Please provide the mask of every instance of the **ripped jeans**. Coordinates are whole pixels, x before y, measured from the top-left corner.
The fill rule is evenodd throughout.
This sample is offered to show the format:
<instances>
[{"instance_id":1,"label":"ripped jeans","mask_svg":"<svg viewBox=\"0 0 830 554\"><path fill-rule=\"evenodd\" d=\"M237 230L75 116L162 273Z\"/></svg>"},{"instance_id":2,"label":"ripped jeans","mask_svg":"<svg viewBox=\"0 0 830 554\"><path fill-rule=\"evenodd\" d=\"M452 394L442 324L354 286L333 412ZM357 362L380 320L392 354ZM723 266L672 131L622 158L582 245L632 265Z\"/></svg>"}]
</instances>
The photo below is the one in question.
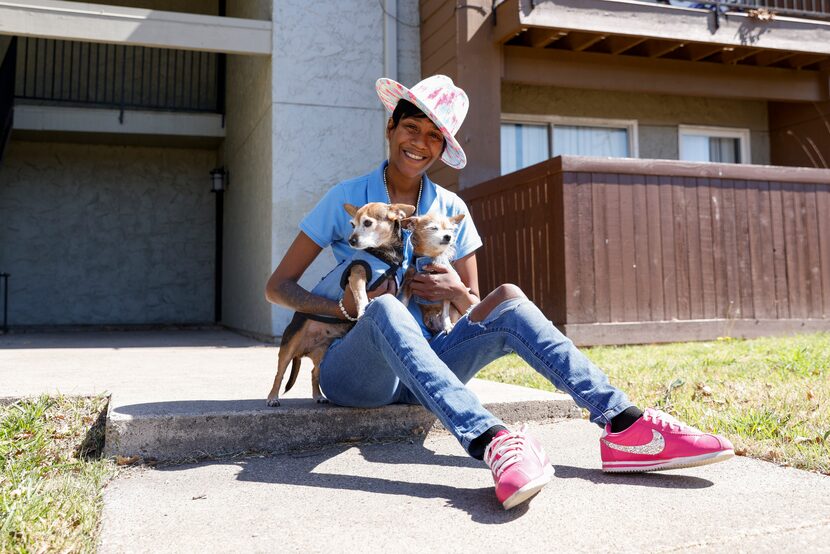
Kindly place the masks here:
<instances>
[{"instance_id":1,"label":"ripped jeans","mask_svg":"<svg viewBox=\"0 0 830 554\"><path fill-rule=\"evenodd\" d=\"M484 408L476 396L465 385L482 368L499 357L515 352L560 390L569 394L579 406L588 410L593 422L603 425L632 404L624 393L610 384L606 375L595 366L526 298L515 298L501 302L482 322L471 322L467 315L458 321L449 334L442 332L429 341L423 337L419 326L407 309L391 295L384 295L371 302L364 315L347 335L333 343L322 361L320 380L322 390L330 401L341 406L370 408L396 403L419 403L429 409L468 451L471 441L492 427L503 423Z\"/></svg>"}]
</instances>

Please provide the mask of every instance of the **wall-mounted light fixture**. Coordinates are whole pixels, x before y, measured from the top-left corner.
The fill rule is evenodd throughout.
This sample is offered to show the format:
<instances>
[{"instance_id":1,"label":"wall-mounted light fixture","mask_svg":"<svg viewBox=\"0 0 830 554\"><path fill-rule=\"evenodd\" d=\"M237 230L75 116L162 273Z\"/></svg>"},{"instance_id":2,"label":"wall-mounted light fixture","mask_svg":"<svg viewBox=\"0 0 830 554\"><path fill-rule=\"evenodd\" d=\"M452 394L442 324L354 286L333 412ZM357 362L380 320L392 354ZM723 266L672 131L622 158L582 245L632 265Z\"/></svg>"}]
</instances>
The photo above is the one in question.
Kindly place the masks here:
<instances>
[{"instance_id":1,"label":"wall-mounted light fixture","mask_svg":"<svg viewBox=\"0 0 830 554\"><path fill-rule=\"evenodd\" d=\"M210 171L211 187L211 192L221 192L225 191L229 183L229 175L224 166L222 167L215 168Z\"/></svg>"}]
</instances>

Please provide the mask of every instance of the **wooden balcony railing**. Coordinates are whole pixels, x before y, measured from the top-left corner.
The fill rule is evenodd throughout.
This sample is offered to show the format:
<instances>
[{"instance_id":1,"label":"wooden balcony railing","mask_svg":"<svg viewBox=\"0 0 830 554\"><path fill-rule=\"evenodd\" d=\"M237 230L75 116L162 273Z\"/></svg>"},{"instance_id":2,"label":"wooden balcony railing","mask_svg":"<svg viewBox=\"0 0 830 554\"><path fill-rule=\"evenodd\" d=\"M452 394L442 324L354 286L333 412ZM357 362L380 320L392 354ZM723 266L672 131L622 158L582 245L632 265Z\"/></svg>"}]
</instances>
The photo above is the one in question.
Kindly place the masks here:
<instances>
[{"instance_id":1,"label":"wooden balcony railing","mask_svg":"<svg viewBox=\"0 0 830 554\"><path fill-rule=\"evenodd\" d=\"M721 336L753 336L800 330L830 330L830 170L647 160L593 158L561 156L461 191L485 243L479 257L481 289L485 292L504 282L519 284L553 322L581 345L711 339Z\"/></svg>"}]
</instances>

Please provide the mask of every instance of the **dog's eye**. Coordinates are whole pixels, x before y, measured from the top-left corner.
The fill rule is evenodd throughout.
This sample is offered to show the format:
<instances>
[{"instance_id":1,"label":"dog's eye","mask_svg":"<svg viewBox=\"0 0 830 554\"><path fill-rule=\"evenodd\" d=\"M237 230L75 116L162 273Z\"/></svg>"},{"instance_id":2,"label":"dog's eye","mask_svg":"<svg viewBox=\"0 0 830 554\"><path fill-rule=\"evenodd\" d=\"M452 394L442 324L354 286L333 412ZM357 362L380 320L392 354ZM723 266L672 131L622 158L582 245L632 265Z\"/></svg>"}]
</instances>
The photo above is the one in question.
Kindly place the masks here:
<instances>
[{"instance_id":1,"label":"dog's eye","mask_svg":"<svg viewBox=\"0 0 830 554\"><path fill-rule=\"evenodd\" d=\"M350 224L352 228L355 228L355 225L353 221L349 221L349 225Z\"/></svg>"},{"instance_id":2,"label":"dog's eye","mask_svg":"<svg viewBox=\"0 0 830 554\"><path fill-rule=\"evenodd\" d=\"M427 230L433 231L438 230L438 226L437 225L433 225L428 227L427 226Z\"/></svg>"},{"instance_id":3,"label":"dog's eye","mask_svg":"<svg viewBox=\"0 0 830 554\"><path fill-rule=\"evenodd\" d=\"M364 227L371 227L372 223L372 221L370 220L365 220L363 223Z\"/></svg>"}]
</instances>

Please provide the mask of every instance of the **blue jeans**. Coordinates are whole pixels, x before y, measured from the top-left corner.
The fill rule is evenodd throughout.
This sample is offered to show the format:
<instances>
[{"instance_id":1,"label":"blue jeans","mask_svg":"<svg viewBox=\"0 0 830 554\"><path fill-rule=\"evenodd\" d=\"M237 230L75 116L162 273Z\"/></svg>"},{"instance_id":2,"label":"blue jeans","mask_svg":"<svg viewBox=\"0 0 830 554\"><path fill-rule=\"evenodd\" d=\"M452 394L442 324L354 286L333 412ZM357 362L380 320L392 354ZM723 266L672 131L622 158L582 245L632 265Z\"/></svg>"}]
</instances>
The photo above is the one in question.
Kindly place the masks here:
<instances>
[{"instance_id":1,"label":"blue jeans","mask_svg":"<svg viewBox=\"0 0 830 554\"><path fill-rule=\"evenodd\" d=\"M396 403L419 403L429 409L468 451L471 441L501 421L484 408L476 396L465 385L482 368L499 357L515 352L559 389L571 395L577 404L589 411L593 422L603 425L632 404L624 393L610 384L606 375L595 366L527 298L515 298L502 302L481 322L471 322L468 315L458 321L450 333L441 333L430 341L424 338L418 324L402 303L391 295L383 295L370 303L364 315L346 335L332 344L321 363L320 385L330 402L343 406L371 408Z\"/></svg>"}]
</instances>

